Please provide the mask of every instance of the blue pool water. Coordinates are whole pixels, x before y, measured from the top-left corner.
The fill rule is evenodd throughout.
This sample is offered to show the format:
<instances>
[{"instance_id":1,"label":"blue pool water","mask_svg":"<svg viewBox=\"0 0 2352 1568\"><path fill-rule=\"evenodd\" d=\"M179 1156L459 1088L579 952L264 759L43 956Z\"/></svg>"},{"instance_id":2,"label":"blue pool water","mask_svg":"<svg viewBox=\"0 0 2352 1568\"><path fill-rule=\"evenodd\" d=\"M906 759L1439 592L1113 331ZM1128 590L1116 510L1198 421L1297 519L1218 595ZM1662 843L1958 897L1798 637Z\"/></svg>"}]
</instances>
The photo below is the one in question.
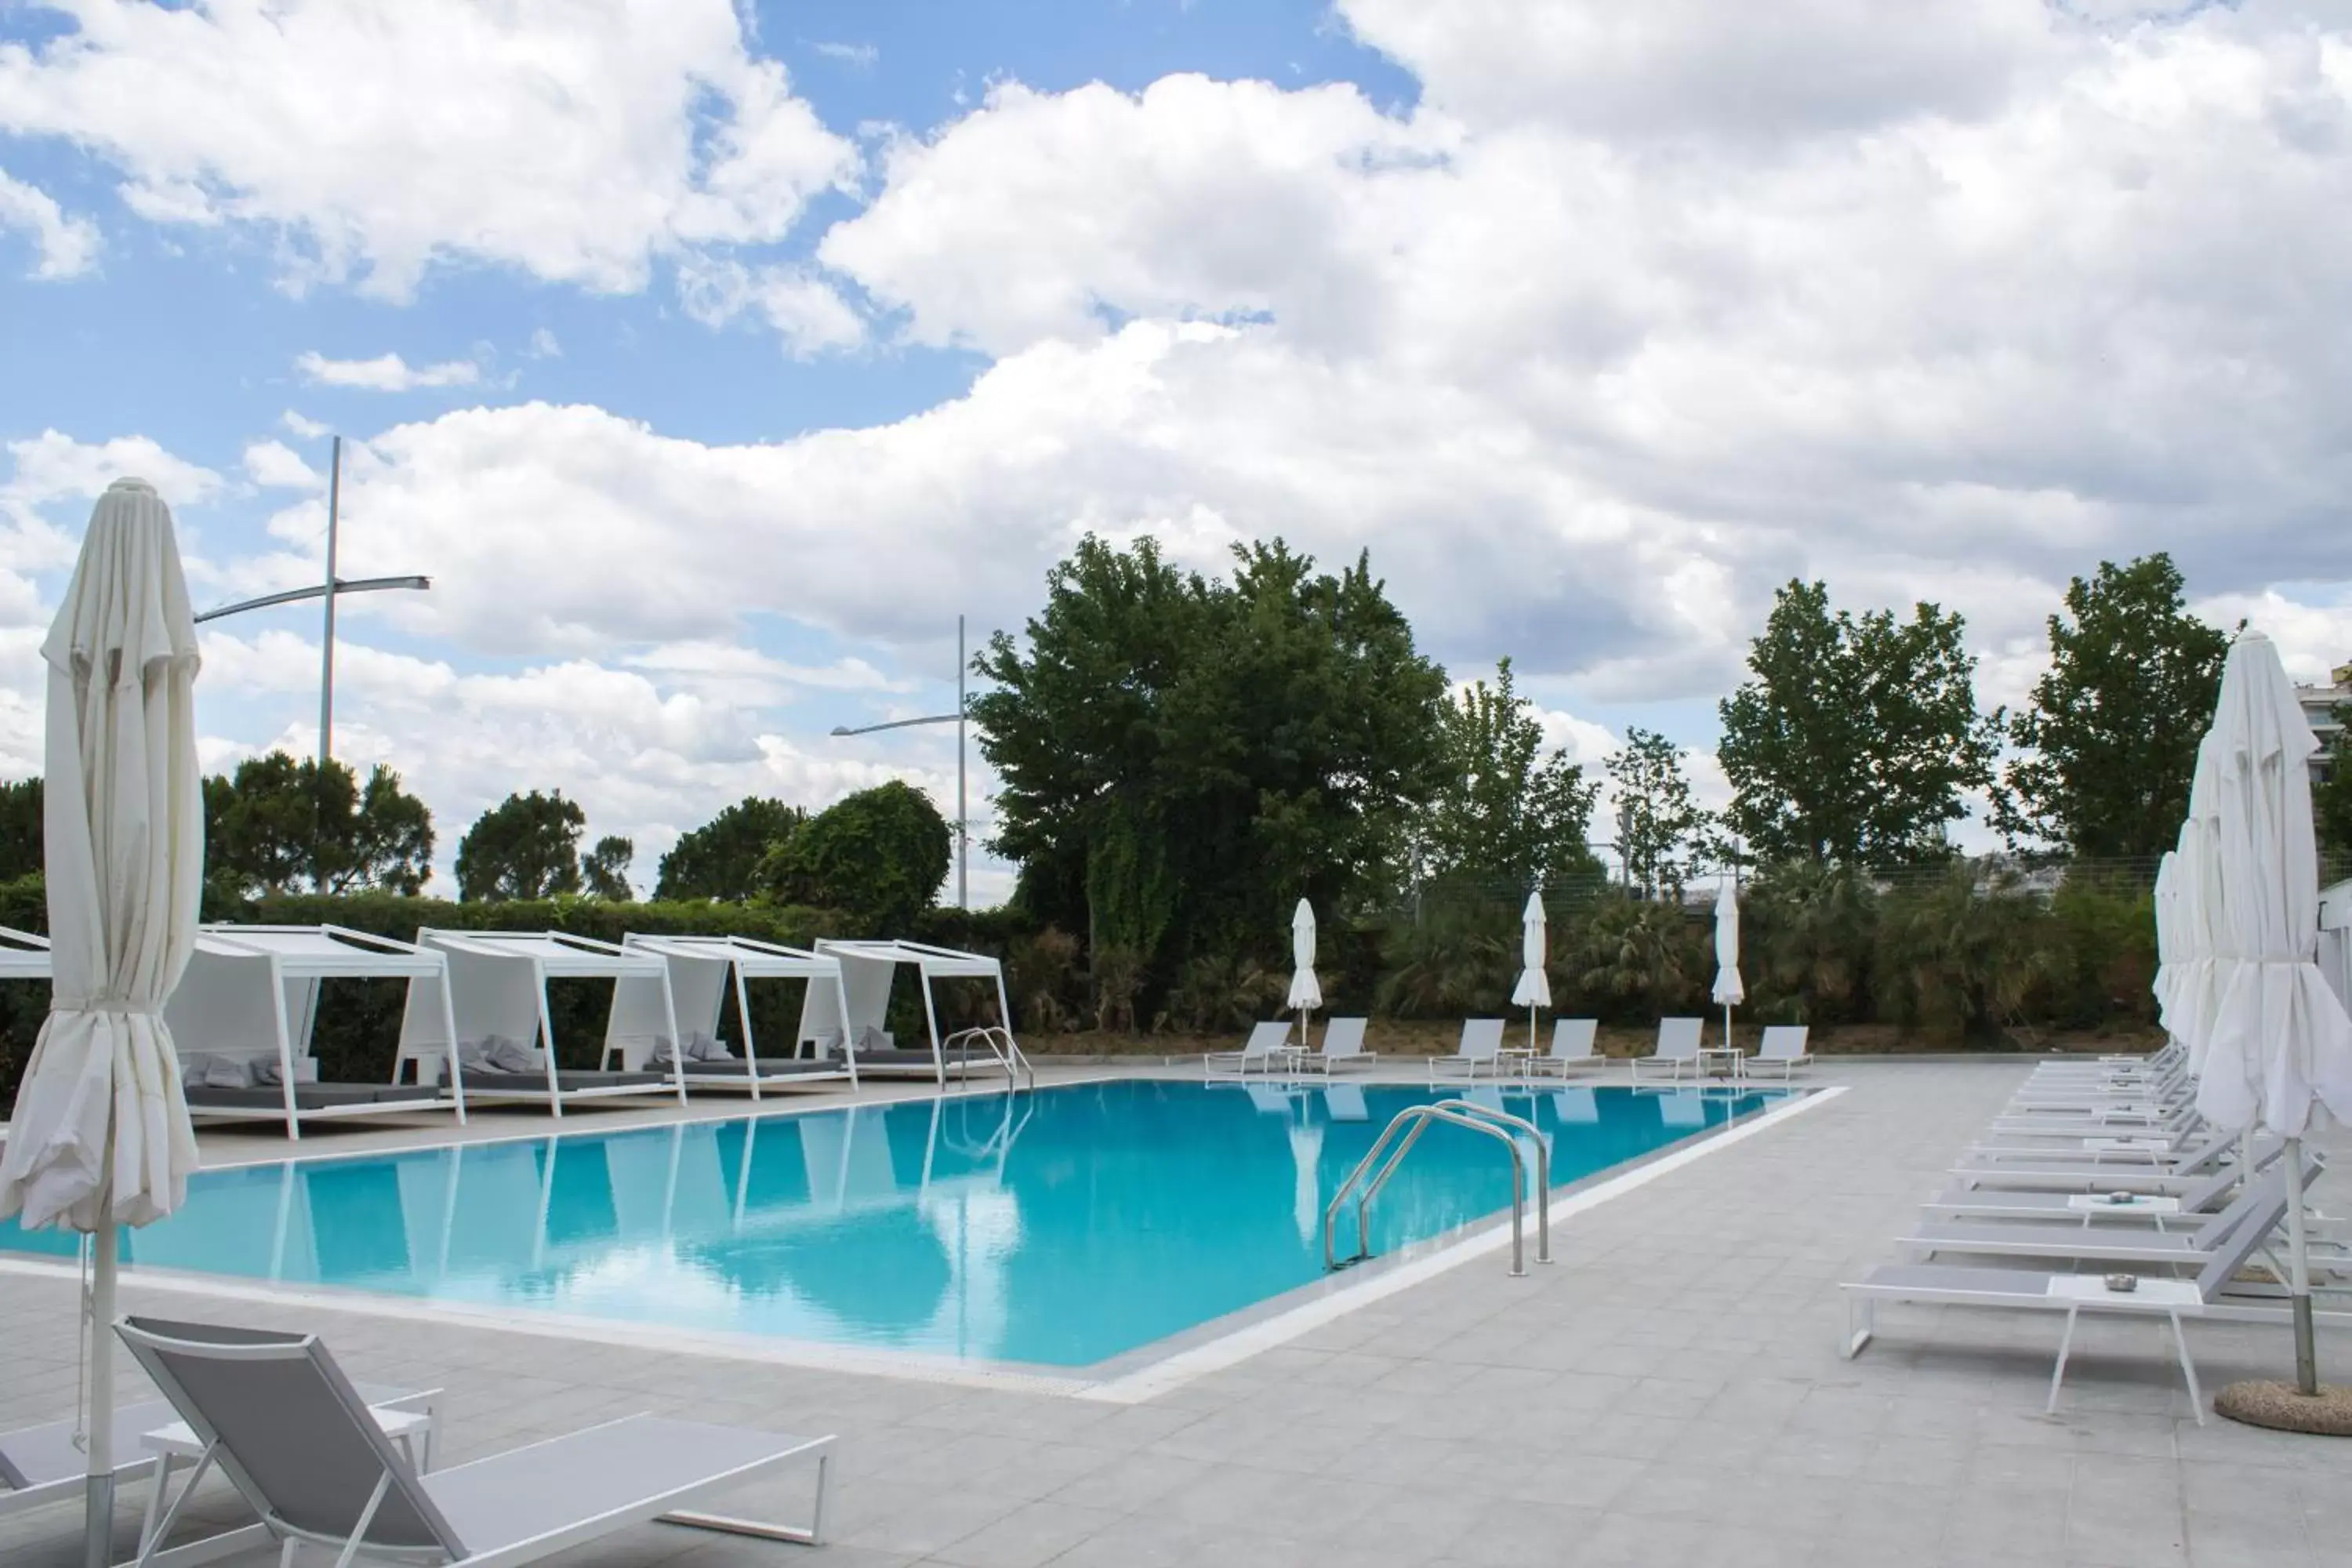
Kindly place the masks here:
<instances>
[{"instance_id":1,"label":"blue pool water","mask_svg":"<svg viewBox=\"0 0 2352 1568\"><path fill-rule=\"evenodd\" d=\"M1087 1366L1323 1278L1319 1215L1334 1190L1396 1110L1436 1097L1411 1087L1297 1088L1125 1080L1010 1095L956 1097L820 1112L266 1165L198 1174L180 1214L123 1239L132 1265L691 1330L715 1330L994 1361ZM1552 1139L1554 1184L1562 1185L1760 1108L1768 1096L1580 1088L1498 1096L1501 1107L1533 1121ZM1432 1128L1374 1208L1375 1252L1438 1236L1509 1205L1508 1164L1490 1140L1443 1124ZM0 1223L0 1250L69 1255L74 1238Z\"/></svg>"}]
</instances>

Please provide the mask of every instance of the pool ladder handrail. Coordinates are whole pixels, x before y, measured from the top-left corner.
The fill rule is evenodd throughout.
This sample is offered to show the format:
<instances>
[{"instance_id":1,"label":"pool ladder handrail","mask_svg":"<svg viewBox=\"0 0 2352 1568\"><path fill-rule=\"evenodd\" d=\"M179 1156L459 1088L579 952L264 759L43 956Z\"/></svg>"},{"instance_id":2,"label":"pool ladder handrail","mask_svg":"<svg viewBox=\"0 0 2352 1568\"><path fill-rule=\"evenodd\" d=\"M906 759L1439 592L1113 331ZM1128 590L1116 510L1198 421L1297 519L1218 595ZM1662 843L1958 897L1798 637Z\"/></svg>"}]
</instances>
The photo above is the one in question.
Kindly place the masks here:
<instances>
[{"instance_id":1,"label":"pool ladder handrail","mask_svg":"<svg viewBox=\"0 0 2352 1568\"><path fill-rule=\"evenodd\" d=\"M952 1034L943 1043L943 1050L960 1050L961 1075L968 1079L973 1039L978 1038L1006 1073L1008 1083L1019 1083L1034 1091L1037 1084L1034 1066L1021 1050L1010 1030L1002 1026L980 1026Z\"/></svg>"},{"instance_id":2,"label":"pool ladder handrail","mask_svg":"<svg viewBox=\"0 0 2352 1568\"><path fill-rule=\"evenodd\" d=\"M1456 1099L1408 1108L1395 1116L1339 1188L1326 1209L1323 1226L1327 1271L1342 1267L1336 1256L1335 1231L1339 1209L1360 1184L1363 1187L1357 1198L1358 1251L1345 1261L1350 1264L1370 1257L1369 1208L1404 1157L1433 1121L1459 1125L1504 1142L1512 1161L1512 1278L1524 1277L1525 1163L1517 1133L1525 1133L1535 1148L1538 1164L1538 1263L1551 1263L1549 1243L1549 1149L1538 1129L1531 1121L1496 1109ZM1367 1182L1365 1177L1386 1151L1389 1156Z\"/></svg>"}]
</instances>

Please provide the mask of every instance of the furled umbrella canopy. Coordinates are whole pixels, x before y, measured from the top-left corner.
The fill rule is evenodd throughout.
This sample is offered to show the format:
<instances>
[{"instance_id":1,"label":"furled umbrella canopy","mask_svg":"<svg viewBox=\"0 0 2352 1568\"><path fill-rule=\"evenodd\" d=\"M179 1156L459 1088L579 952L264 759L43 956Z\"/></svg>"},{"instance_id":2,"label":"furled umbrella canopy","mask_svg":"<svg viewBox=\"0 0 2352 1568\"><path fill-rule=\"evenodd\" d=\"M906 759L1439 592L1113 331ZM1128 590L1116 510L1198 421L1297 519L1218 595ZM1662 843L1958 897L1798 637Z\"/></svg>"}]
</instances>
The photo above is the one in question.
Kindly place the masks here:
<instances>
[{"instance_id":1,"label":"furled umbrella canopy","mask_svg":"<svg viewBox=\"0 0 2352 1568\"><path fill-rule=\"evenodd\" d=\"M1727 878L1720 886L1715 906L1715 944L1717 970L1711 993L1712 1000L1728 1008L1745 1001L1744 984L1740 973L1740 913L1736 887Z\"/></svg>"},{"instance_id":2,"label":"furled umbrella canopy","mask_svg":"<svg viewBox=\"0 0 2352 1568\"><path fill-rule=\"evenodd\" d=\"M2284 1137L2302 1137L2322 1110L2352 1120L2352 1022L2316 964L2318 878L2308 763L2318 746L2273 644L2251 632L2230 649L2209 746L2212 777L2205 815L2221 895L2217 936L2217 997L2199 1087L2198 1108L2210 1120L2227 1128L2259 1124Z\"/></svg>"},{"instance_id":3,"label":"furled umbrella canopy","mask_svg":"<svg viewBox=\"0 0 2352 1568\"><path fill-rule=\"evenodd\" d=\"M2318 746L2273 644L2251 632L2235 641L2227 656L2213 725L2202 745L2192 809L2209 839L2219 905L2212 910L2217 998L2202 1058L2197 1098L2198 1110L2220 1127L2269 1130L2284 1139L2291 1297L2301 1394L2318 1395L2303 1188L2301 1139L2334 1118L2352 1118L2352 1019L2316 966L2318 881L2308 762ZM2352 1419L2347 1402L2338 1395L2336 1418Z\"/></svg>"},{"instance_id":4,"label":"furled umbrella canopy","mask_svg":"<svg viewBox=\"0 0 2352 1568\"><path fill-rule=\"evenodd\" d=\"M52 1003L20 1087L0 1172L0 1217L19 1213L27 1227L59 1226L94 1233L88 1421L92 1543L102 1546L110 1514L111 1317L118 1225L146 1225L178 1207L197 1157L171 1037L160 1012L194 952L203 870L203 811L192 692L198 664L194 626L167 506L143 481L114 482L98 500L66 598L42 651L47 666L45 866L52 958Z\"/></svg>"},{"instance_id":5,"label":"furled umbrella canopy","mask_svg":"<svg viewBox=\"0 0 2352 1568\"><path fill-rule=\"evenodd\" d=\"M2157 1004L2159 1021L2169 1035L2179 1037L2174 1023L2174 993L2179 980L2182 942L2178 879L2179 858L2178 848L2165 853L2160 858L2152 898L2158 964L2149 987Z\"/></svg>"},{"instance_id":6,"label":"furled umbrella canopy","mask_svg":"<svg viewBox=\"0 0 2352 1568\"><path fill-rule=\"evenodd\" d=\"M1315 970L1317 952L1317 927L1314 912L1304 898L1297 905L1292 924L1294 971L1287 994L1286 1005L1297 1012L1310 1013L1322 1005L1322 996Z\"/></svg>"},{"instance_id":7,"label":"furled umbrella canopy","mask_svg":"<svg viewBox=\"0 0 2352 1568\"><path fill-rule=\"evenodd\" d=\"M1530 893L1522 913L1522 968L1511 997L1512 1005L1529 1008L1529 1050L1536 1048L1537 1009L1552 1005L1547 966L1548 952L1547 915L1539 891Z\"/></svg>"}]
</instances>

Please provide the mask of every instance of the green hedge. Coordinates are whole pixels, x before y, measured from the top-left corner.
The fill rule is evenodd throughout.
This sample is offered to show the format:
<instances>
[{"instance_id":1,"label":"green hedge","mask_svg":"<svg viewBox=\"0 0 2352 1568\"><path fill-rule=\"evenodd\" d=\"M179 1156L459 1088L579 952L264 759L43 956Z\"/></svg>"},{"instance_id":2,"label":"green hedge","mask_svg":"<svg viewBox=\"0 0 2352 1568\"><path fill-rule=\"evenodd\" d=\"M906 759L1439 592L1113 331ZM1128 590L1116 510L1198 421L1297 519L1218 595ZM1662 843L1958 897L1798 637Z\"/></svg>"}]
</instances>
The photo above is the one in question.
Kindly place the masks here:
<instances>
[{"instance_id":1,"label":"green hedge","mask_svg":"<svg viewBox=\"0 0 2352 1568\"><path fill-rule=\"evenodd\" d=\"M1748 889L1742 908L1748 1021L1884 1026L1956 1045L2014 1047L2046 1030L2142 1029L2153 1024L2154 925L2149 893L2135 880L2081 874L2051 889L1982 879L1963 866L1889 887L1818 867L1769 871ZM1106 1009L1078 942L1005 910L930 910L905 935L1003 959L1017 1028L1045 1049L1053 1036L1130 1014L1145 1028L1222 1033L1279 1009L1288 966L1287 942L1190 963L1175 973L1124 975L1121 1008ZM1382 917L1327 923L1320 943L1327 1010L1436 1019L1506 1013L1518 963L1518 903L1496 896L1432 898ZM469 903L373 895L206 901L207 920L299 925L331 923L407 940L420 928L557 930L617 942L625 932L740 934L802 947L820 936L876 936L836 911L752 903L555 901ZM1558 1008L1623 1024L1710 1008L1712 922L1705 907L1643 902L1613 889L1578 888L1551 900L1551 981ZM401 982L331 984L322 994L316 1043L326 1076L367 1081L388 1074L405 993ZM591 1066L601 1043L606 985L557 981L550 997L564 1066ZM0 1092L10 1093L49 1003L46 984L0 983ZM772 983L752 987L752 1026L763 1046L794 1038L800 988ZM940 986L941 1026L950 1029L993 1018L994 995L978 982ZM0 885L0 924L45 930L44 894L38 876ZM905 1037L922 1032L919 996L899 986L889 1026ZM730 994L720 1028L741 1038Z\"/></svg>"}]
</instances>

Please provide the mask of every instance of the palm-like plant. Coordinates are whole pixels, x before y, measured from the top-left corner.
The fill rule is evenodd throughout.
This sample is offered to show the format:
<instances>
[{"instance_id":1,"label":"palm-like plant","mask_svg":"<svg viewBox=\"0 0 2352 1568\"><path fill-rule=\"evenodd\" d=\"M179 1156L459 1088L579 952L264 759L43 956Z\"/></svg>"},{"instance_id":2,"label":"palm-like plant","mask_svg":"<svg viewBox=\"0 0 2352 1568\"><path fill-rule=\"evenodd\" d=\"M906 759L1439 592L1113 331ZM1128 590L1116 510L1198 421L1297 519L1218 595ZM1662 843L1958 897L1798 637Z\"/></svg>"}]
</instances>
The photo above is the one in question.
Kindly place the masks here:
<instances>
[{"instance_id":1,"label":"palm-like plant","mask_svg":"<svg viewBox=\"0 0 2352 1568\"><path fill-rule=\"evenodd\" d=\"M1573 928L1564 960L1580 990L1591 998L1638 999L1649 1012L1663 1014L1690 1004L1703 987L1708 959L1702 926L1679 902L1642 900L1615 894L1595 901Z\"/></svg>"},{"instance_id":2,"label":"palm-like plant","mask_svg":"<svg viewBox=\"0 0 2352 1568\"><path fill-rule=\"evenodd\" d=\"M1878 916L1876 894L1851 866L1800 860L1768 867L1743 898L1744 974L1755 1006L1795 1022L1823 1024L1851 1014L1860 995Z\"/></svg>"},{"instance_id":3,"label":"palm-like plant","mask_svg":"<svg viewBox=\"0 0 2352 1568\"><path fill-rule=\"evenodd\" d=\"M1884 903L1874 960L1880 1010L1907 1023L1979 1036L2025 1023L2028 1005L2053 977L2065 957L2050 941L2049 920L2043 902L2004 877L1979 889L1976 871L1959 862L1933 881L1889 895Z\"/></svg>"},{"instance_id":4,"label":"palm-like plant","mask_svg":"<svg viewBox=\"0 0 2352 1568\"><path fill-rule=\"evenodd\" d=\"M1256 956L1215 954L1195 958L1186 965L1176 987L1169 995L1162 1019L1198 1035L1222 1034L1249 1026L1280 1005L1286 994L1286 973Z\"/></svg>"},{"instance_id":5,"label":"palm-like plant","mask_svg":"<svg viewBox=\"0 0 2352 1568\"><path fill-rule=\"evenodd\" d=\"M1050 925L1010 943L1005 957L1007 988L1023 1028L1038 1033L1069 1032L1077 1028L1080 989L1077 939Z\"/></svg>"},{"instance_id":6,"label":"palm-like plant","mask_svg":"<svg viewBox=\"0 0 2352 1568\"><path fill-rule=\"evenodd\" d=\"M1513 909L1488 902L1449 901L1433 906L1421 920L1395 927L1386 942L1385 974L1376 996L1381 1012L1409 1017L1456 1017L1496 1012L1507 1003L1518 958L1518 931Z\"/></svg>"}]
</instances>

